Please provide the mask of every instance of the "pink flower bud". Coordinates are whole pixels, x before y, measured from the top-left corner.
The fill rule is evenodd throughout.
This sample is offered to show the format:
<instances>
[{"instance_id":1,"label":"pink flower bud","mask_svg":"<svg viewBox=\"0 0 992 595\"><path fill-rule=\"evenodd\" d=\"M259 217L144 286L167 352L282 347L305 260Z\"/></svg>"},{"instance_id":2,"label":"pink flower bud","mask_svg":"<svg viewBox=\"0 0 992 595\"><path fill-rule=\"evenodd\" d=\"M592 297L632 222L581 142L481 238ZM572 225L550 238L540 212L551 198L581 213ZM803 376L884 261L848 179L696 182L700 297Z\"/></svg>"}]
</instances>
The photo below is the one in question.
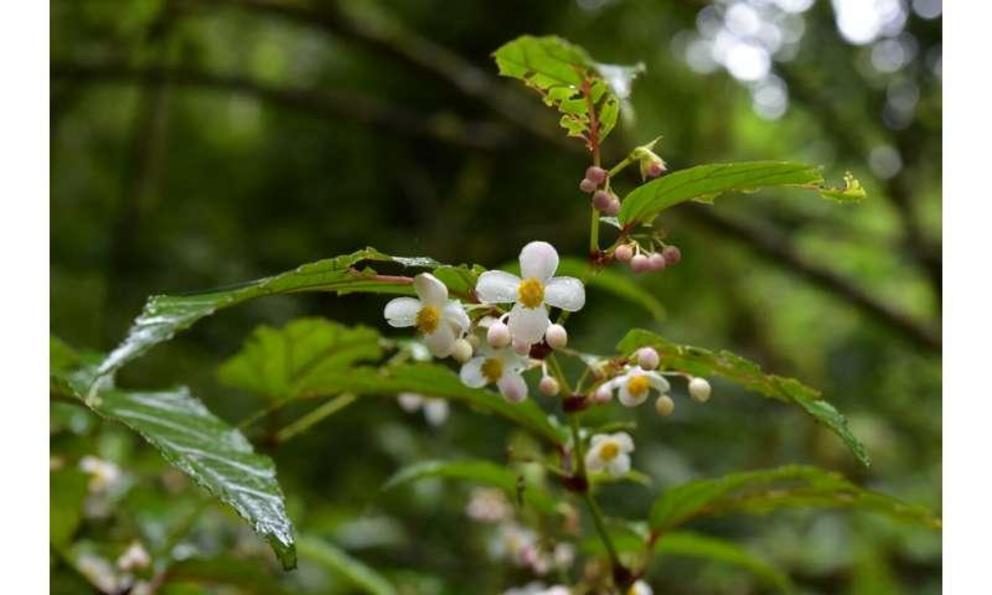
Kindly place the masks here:
<instances>
[{"instance_id":1,"label":"pink flower bud","mask_svg":"<svg viewBox=\"0 0 992 595\"><path fill-rule=\"evenodd\" d=\"M522 402L527 396L527 391L526 384L520 383L506 383L505 385L501 385L500 389L505 399L511 402L516 403Z\"/></svg>"},{"instance_id":2,"label":"pink flower bud","mask_svg":"<svg viewBox=\"0 0 992 595\"><path fill-rule=\"evenodd\" d=\"M680 249L676 246L672 245L668 245L663 249L662 253L666 261L667 265L674 265L680 262L682 257Z\"/></svg>"},{"instance_id":3,"label":"pink flower bud","mask_svg":"<svg viewBox=\"0 0 992 595\"><path fill-rule=\"evenodd\" d=\"M602 184L606 180L607 174L606 170L597 166L590 166L585 173L585 178L591 181L597 185Z\"/></svg>"},{"instance_id":4,"label":"pink flower bud","mask_svg":"<svg viewBox=\"0 0 992 595\"><path fill-rule=\"evenodd\" d=\"M658 353L654 348L648 347L643 347L637 351L637 362L640 367L646 370L654 370L660 365L660 357Z\"/></svg>"},{"instance_id":5,"label":"pink flower bud","mask_svg":"<svg viewBox=\"0 0 992 595\"><path fill-rule=\"evenodd\" d=\"M560 387L558 381L550 376L543 376L539 383L539 389L541 393L547 396L555 396L559 393Z\"/></svg>"},{"instance_id":6,"label":"pink flower bud","mask_svg":"<svg viewBox=\"0 0 992 595\"><path fill-rule=\"evenodd\" d=\"M649 269L652 271L661 271L667 266L667 262L665 258L662 253L653 253L648 257L649 263Z\"/></svg>"},{"instance_id":7,"label":"pink flower bud","mask_svg":"<svg viewBox=\"0 0 992 595\"><path fill-rule=\"evenodd\" d=\"M511 337L508 326L504 323L500 321L496 321L491 324L487 332L487 341L489 345L495 348L503 348L510 344Z\"/></svg>"},{"instance_id":8,"label":"pink flower bud","mask_svg":"<svg viewBox=\"0 0 992 595\"><path fill-rule=\"evenodd\" d=\"M553 349L561 349L567 346L568 337L566 329L560 324L555 323L548 326L545 335L545 339L550 347Z\"/></svg>"},{"instance_id":9,"label":"pink flower bud","mask_svg":"<svg viewBox=\"0 0 992 595\"><path fill-rule=\"evenodd\" d=\"M634 251L632 246L628 244L622 244L615 249L614 256L617 261L625 263L629 262L634 255Z\"/></svg>"},{"instance_id":10,"label":"pink flower bud","mask_svg":"<svg viewBox=\"0 0 992 595\"><path fill-rule=\"evenodd\" d=\"M636 273L642 273L649 270L649 258L643 254L638 254L633 256L629 263L632 271Z\"/></svg>"},{"instance_id":11,"label":"pink flower bud","mask_svg":"<svg viewBox=\"0 0 992 595\"><path fill-rule=\"evenodd\" d=\"M651 178L655 178L659 176L666 171L665 163L661 161L652 161L648 166L646 170L647 176Z\"/></svg>"},{"instance_id":12,"label":"pink flower bud","mask_svg":"<svg viewBox=\"0 0 992 595\"><path fill-rule=\"evenodd\" d=\"M598 190L593 194L592 203L597 210L606 212L608 210L613 199L610 193L604 190Z\"/></svg>"},{"instance_id":13,"label":"pink flower bud","mask_svg":"<svg viewBox=\"0 0 992 595\"><path fill-rule=\"evenodd\" d=\"M620 200L616 196L612 196L609 204L606 209L603 210L604 214L611 216L615 216L619 214L621 207Z\"/></svg>"},{"instance_id":14,"label":"pink flower bud","mask_svg":"<svg viewBox=\"0 0 992 595\"><path fill-rule=\"evenodd\" d=\"M613 392L609 382L606 382L598 387L593 395L593 399L596 403L603 404L607 403L612 400Z\"/></svg>"},{"instance_id":15,"label":"pink flower bud","mask_svg":"<svg viewBox=\"0 0 992 595\"><path fill-rule=\"evenodd\" d=\"M579 187L580 191L586 193L590 193L594 191L598 186L595 182L587 178L585 178L580 182Z\"/></svg>"}]
</instances>

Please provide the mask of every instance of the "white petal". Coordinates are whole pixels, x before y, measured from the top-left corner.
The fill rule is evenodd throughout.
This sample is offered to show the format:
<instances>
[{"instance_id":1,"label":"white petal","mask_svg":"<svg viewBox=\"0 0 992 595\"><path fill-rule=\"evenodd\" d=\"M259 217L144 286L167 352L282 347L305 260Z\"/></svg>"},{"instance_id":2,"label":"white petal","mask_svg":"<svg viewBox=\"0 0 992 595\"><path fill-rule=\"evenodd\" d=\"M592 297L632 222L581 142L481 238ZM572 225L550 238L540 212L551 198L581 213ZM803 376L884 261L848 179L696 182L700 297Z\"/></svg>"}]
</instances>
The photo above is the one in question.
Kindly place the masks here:
<instances>
[{"instance_id":1,"label":"white petal","mask_svg":"<svg viewBox=\"0 0 992 595\"><path fill-rule=\"evenodd\" d=\"M533 344L541 341L547 328L550 323L547 310L543 305L533 309L516 304L509 314L508 326L512 337L517 340L529 344Z\"/></svg>"},{"instance_id":2,"label":"white petal","mask_svg":"<svg viewBox=\"0 0 992 595\"><path fill-rule=\"evenodd\" d=\"M415 393L406 392L398 394L398 401L401 408L408 413L414 412L421 407L424 398L420 395Z\"/></svg>"},{"instance_id":3,"label":"white petal","mask_svg":"<svg viewBox=\"0 0 992 595\"><path fill-rule=\"evenodd\" d=\"M634 450L634 444L630 435L625 432L618 432L611 435L612 439L616 441L620 447L622 452L629 452Z\"/></svg>"},{"instance_id":4,"label":"white petal","mask_svg":"<svg viewBox=\"0 0 992 595\"><path fill-rule=\"evenodd\" d=\"M591 449L596 449L599 444L605 440L609 439L609 436L605 434L596 434L591 438L590 445Z\"/></svg>"},{"instance_id":5,"label":"white petal","mask_svg":"<svg viewBox=\"0 0 992 595\"><path fill-rule=\"evenodd\" d=\"M584 306L585 300L585 293L583 283L574 277L554 277L546 284L544 296L545 302L551 306L560 308L567 311L574 312L579 310Z\"/></svg>"},{"instance_id":6,"label":"white petal","mask_svg":"<svg viewBox=\"0 0 992 595\"><path fill-rule=\"evenodd\" d=\"M435 357L442 358L450 355L456 338L454 331L451 326L442 324L434 332L424 336L424 342Z\"/></svg>"},{"instance_id":7,"label":"white petal","mask_svg":"<svg viewBox=\"0 0 992 595\"><path fill-rule=\"evenodd\" d=\"M429 424L433 426L439 426L445 422L449 413L449 406L447 401L443 399L427 399L424 405L424 411L425 417Z\"/></svg>"},{"instance_id":8,"label":"white petal","mask_svg":"<svg viewBox=\"0 0 992 595\"><path fill-rule=\"evenodd\" d=\"M519 257L522 278L536 278L546 283L558 268L559 258L555 248L547 242L539 241L529 242L522 250Z\"/></svg>"},{"instance_id":9,"label":"white petal","mask_svg":"<svg viewBox=\"0 0 992 595\"><path fill-rule=\"evenodd\" d=\"M618 476L628 472L630 469L630 457L626 454L620 454L607 464L607 470L610 475L614 476Z\"/></svg>"},{"instance_id":10,"label":"white petal","mask_svg":"<svg viewBox=\"0 0 992 595\"><path fill-rule=\"evenodd\" d=\"M437 306L443 306L446 302L448 298L448 291L446 286L438 279L430 273L421 273L415 277L413 283L415 291L422 301L426 304Z\"/></svg>"},{"instance_id":11,"label":"white petal","mask_svg":"<svg viewBox=\"0 0 992 595\"><path fill-rule=\"evenodd\" d=\"M670 389L670 383L662 376L655 372L646 372L646 373L650 386L661 393L667 393Z\"/></svg>"},{"instance_id":12,"label":"white petal","mask_svg":"<svg viewBox=\"0 0 992 595\"><path fill-rule=\"evenodd\" d=\"M627 383L622 383L619 388L618 399L623 406L630 407L635 407L643 403L647 398L649 391L645 391L637 398L628 391Z\"/></svg>"},{"instance_id":13,"label":"white petal","mask_svg":"<svg viewBox=\"0 0 992 595\"><path fill-rule=\"evenodd\" d=\"M513 402L522 402L527 396L527 386L524 380L520 374L510 371L505 371L497 384L500 391L507 399Z\"/></svg>"},{"instance_id":14,"label":"white petal","mask_svg":"<svg viewBox=\"0 0 992 595\"><path fill-rule=\"evenodd\" d=\"M384 311L384 315L389 325L398 328L415 326L416 316L422 305L420 301L414 298L408 297L402 297L394 299L387 303Z\"/></svg>"},{"instance_id":15,"label":"white petal","mask_svg":"<svg viewBox=\"0 0 992 595\"><path fill-rule=\"evenodd\" d=\"M461 367L460 374L460 379L464 385L474 388L481 388L487 384L487 380L482 373L481 369L487 357L475 357Z\"/></svg>"},{"instance_id":16,"label":"white petal","mask_svg":"<svg viewBox=\"0 0 992 595\"><path fill-rule=\"evenodd\" d=\"M604 466L604 463L598 454L598 450L591 450L586 454L585 465L588 472L597 472L602 470Z\"/></svg>"},{"instance_id":17,"label":"white petal","mask_svg":"<svg viewBox=\"0 0 992 595\"><path fill-rule=\"evenodd\" d=\"M471 324L470 320L464 308L460 302L456 300L450 300L445 306L443 312L443 318L456 328L456 334L461 334L468 330Z\"/></svg>"},{"instance_id":18,"label":"white petal","mask_svg":"<svg viewBox=\"0 0 992 595\"><path fill-rule=\"evenodd\" d=\"M475 290L480 300L489 303L504 303L516 301L521 278L504 271L495 270L482 273L477 282Z\"/></svg>"}]
</instances>

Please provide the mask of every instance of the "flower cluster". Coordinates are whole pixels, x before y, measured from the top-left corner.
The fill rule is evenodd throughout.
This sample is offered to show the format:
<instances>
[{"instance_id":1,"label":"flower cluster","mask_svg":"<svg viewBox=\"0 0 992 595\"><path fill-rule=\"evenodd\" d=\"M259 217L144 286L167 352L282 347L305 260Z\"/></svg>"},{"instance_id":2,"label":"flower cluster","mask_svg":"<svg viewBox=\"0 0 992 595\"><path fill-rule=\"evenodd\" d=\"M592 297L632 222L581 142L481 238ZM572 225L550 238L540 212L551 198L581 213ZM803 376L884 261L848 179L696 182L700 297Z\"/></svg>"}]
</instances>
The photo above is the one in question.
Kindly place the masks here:
<instances>
[{"instance_id":1,"label":"flower cluster","mask_svg":"<svg viewBox=\"0 0 992 595\"><path fill-rule=\"evenodd\" d=\"M633 272L638 273L661 271L680 262L682 257L680 248L673 245L666 245L660 250L650 251L642 249L640 245L635 242L622 244L616 247L614 251L614 258L619 262L627 264Z\"/></svg>"},{"instance_id":2,"label":"flower cluster","mask_svg":"<svg viewBox=\"0 0 992 595\"><path fill-rule=\"evenodd\" d=\"M482 316L473 322L460 300L450 299L447 287L431 273L421 273L414 278L413 285L418 298L402 297L393 299L385 307L384 314L390 326L415 328L432 354L438 358L451 357L462 364L460 378L465 385L476 388L494 384L508 401L519 402L526 398L529 391L522 373L541 364L529 358L532 346L542 342L552 349L563 349L567 344L567 333L562 325L550 322L549 307L571 312L579 311L585 304L585 291L582 282L572 277L555 276L559 263L558 252L547 242L535 241L524 246L519 257L521 276L498 270L481 273L473 292L481 303L474 309L498 313L498 316ZM558 392L545 381L541 390L547 394ZM485 331L485 344L478 336L477 331ZM501 305L513 305L506 312Z\"/></svg>"}]
</instances>

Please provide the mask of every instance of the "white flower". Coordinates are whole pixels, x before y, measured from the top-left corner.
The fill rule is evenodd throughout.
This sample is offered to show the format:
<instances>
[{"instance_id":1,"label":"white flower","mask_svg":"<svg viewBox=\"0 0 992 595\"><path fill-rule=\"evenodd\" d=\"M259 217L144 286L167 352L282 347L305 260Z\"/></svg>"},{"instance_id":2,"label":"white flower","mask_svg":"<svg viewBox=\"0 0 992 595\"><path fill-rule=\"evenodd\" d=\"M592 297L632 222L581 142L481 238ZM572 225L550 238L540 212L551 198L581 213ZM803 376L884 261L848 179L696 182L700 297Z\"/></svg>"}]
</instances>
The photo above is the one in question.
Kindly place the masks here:
<instances>
[{"instance_id":1,"label":"white flower","mask_svg":"<svg viewBox=\"0 0 992 595\"><path fill-rule=\"evenodd\" d=\"M622 475L630 470L630 458L628 453L634 450L633 441L629 434L622 432L611 434L599 434L592 437L589 450L585 458L585 464L588 471L593 472L605 471L612 476Z\"/></svg>"},{"instance_id":2,"label":"white flower","mask_svg":"<svg viewBox=\"0 0 992 595\"><path fill-rule=\"evenodd\" d=\"M470 321L461 303L456 300L449 300L447 287L439 280L429 273L421 273L414 278L413 285L419 299L408 297L395 298L385 305L384 315L390 325L397 328L414 327L424 336L424 340L433 355L437 357L446 357L451 354L455 341L470 327Z\"/></svg>"},{"instance_id":3,"label":"white flower","mask_svg":"<svg viewBox=\"0 0 992 595\"><path fill-rule=\"evenodd\" d=\"M461 381L466 385L473 388L479 388L495 383L504 397L513 402L519 402L527 397L527 386L521 374L527 365L527 360L519 355L513 349L504 349L494 350L486 346L482 346L478 355L462 366L460 373Z\"/></svg>"},{"instance_id":4,"label":"white flower","mask_svg":"<svg viewBox=\"0 0 992 595\"><path fill-rule=\"evenodd\" d=\"M645 401L649 395L651 388L662 394L666 393L671 389L668 381L658 372L645 370L639 366L634 366L622 375L611 380L609 385L611 389L619 388L618 400L626 407L636 407Z\"/></svg>"},{"instance_id":5,"label":"white flower","mask_svg":"<svg viewBox=\"0 0 992 595\"><path fill-rule=\"evenodd\" d=\"M512 508L507 500L503 490L498 488L474 488L465 513L472 519L480 522L493 523L505 520L512 515Z\"/></svg>"},{"instance_id":6,"label":"white flower","mask_svg":"<svg viewBox=\"0 0 992 595\"><path fill-rule=\"evenodd\" d=\"M415 393L406 392L398 394L398 401L401 408L408 413L413 413L422 408L426 419L429 424L433 426L439 426L445 422L449 413L449 405L445 399L428 397Z\"/></svg>"},{"instance_id":7,"label":"white flower","mask_svg":"<svg viewBox=\"0 0 992 595\"><path fill-rule=\"evenodd\" d=\"M122 478L122 474L120 470L114 463L97 458L93 456L87 455L82 458L79 463L79 469L91 476L87 487L91 493L100 493L108 491L116 485Z\"/></svg>"},{"instance_id":8,"label":"white flower","mask_svg":"<svg viewBox=\"0 0 992 595\"><path fill-rule=\"evenodd\" d=\"M510 332L514 339L530 344L540 342L549 324L548 305L572 312L579 310L584 306L585 298L584 286L578 279L571 277L553 277L559 263L559 257L554 247L545 242L535 241L527 244L521 251L519 258L522 278L503 271L488 271L481 274L476 285L476 293L481 300L490 303L514 303L508 322Z\"/></svg>"},{"instance_id":9,"label":"white flower","mask_svg":"<svg viewBox=\"0 0 992 595\"><path fill-rule=\"evenodd\" d=\"M653 589L646 582L642 580L637 580L628 590L626 595L653 595Z\"/></svg>"}]
</instances>

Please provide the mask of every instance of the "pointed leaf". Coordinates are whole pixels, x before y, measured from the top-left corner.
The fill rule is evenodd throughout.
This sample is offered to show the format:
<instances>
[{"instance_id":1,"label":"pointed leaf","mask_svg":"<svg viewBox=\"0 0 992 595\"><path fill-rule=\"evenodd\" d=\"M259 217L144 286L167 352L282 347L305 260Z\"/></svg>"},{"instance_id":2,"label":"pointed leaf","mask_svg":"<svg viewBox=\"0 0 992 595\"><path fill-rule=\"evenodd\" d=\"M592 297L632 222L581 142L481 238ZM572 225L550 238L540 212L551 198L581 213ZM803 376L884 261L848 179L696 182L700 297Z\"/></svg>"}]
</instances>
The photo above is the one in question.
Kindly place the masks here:
<instances>
[{"instance_id":1,"label":"pointed leaf","mask_svg":"<svg viewBox=\"0 0 992 595\"><path fill-rule=\"evenodd\" d=\"M864 446L849 429L846 418L828 402L821 399L820 392L793 379L764 373L757 364L724 350L716 352L696 347L680 345L668 341L659 335L643 329L634 329L629 332L616 348L621 352L629 355L641 347L650 346L659 352L664 367L703 377L718 375L741 384L746 388L771 398L798 405L818 422L826 427L842 439L859 461L866 466L871 463Z\"/></svg>"},{"instance_id":2,"label":"pointed leaf","mask_svg":"<svg viewBox=\"0 0 992 595\"><path fill-rule=\"evenodd\" d=\"M711 202L718 195L729 192L752 192L762 189L776 187L790 187L816 191L825 197L844 202L855 202L864 198L865 194L857 180L848 173L845 177L845 189L834 189L826 186L819 167L798 163L767 161L753 162L703 165L676 171L638 187L624 198L618 220L625 226L648 222L661 211L688 200Z\"/></svg>"},{"instance_id":3,"label":"pointed leaf","mask_svg":"<svg viewBox=\"0 0 992 595\"><path fill-rule=\"evenodd\" d=\"M930 528L940 528L940 520L924 507L908 504L887 495L863 489L835 473L808 466L788 466L775 469L735 473L718 478L695 481L680 485L665 492L654 502L650 515L650 527L657 535L697 518L732 513L760 514L787 507L851 508L873 512Z\"/></svg>"}]
</instances>

